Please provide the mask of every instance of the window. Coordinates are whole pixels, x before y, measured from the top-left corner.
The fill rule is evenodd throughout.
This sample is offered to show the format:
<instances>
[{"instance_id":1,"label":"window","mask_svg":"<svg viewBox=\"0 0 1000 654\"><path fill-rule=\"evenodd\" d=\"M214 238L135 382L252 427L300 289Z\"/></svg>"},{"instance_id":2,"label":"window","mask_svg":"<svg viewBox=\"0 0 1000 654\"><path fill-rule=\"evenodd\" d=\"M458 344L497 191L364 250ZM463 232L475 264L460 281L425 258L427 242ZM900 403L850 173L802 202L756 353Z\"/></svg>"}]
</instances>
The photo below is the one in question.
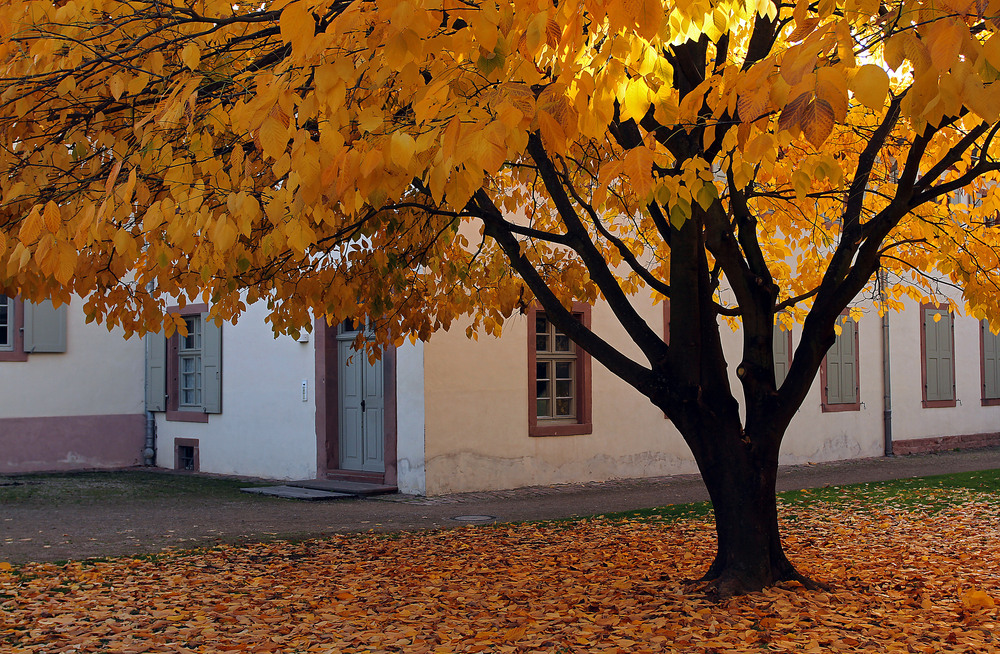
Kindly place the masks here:
<instances>
[{"instance_id":1,"label":"window","mask_svg":"<svg viewBox=\"0 0 1000 654\"><path fill-rule=\"evenodd\" d=\"M28 354L55 353L65 353L67 348L66 326L67 322L67 305L63 304L56 308L50 300L37 303L24 302L15 297L0 294L0 361L28 361Z\"/></svg>"},{"instance_id":2,"label":"window","mask_svg":"<svg viewBox=\"0 0 1000 654\"><path fill-rule=\"evenodd\" d=\"M956 406L955 383L953 319L947 308L940 308L931 304L924 304L921 308L921 365L923 396L922 405L927 408L940 407Z\"/></svg>"},{"instance_id":3,"label":"window","mask_svg":"<svg viewBox=\"0 0 1000 654\"><path fill-rule=\"evenodd\" d=\"M179 406L181 410L200 410L202 406L202 320L200 316L186 316L184 320L187 331L187 335L179 337L179 345L178 349L180 366L179 393Z\"/></svg>"},{"instance_id":4,"label":"window","mask_svg":"<svg viewBox=\"0 0 1000 654\"><path fill-rule=\"evenodd\" d=\"M14 300L4 295L0 295L0 351L11 352L14 348Z\"/></svg>"},{"instance_id":5,"label":"window","mask_svg":"<svg viewBox=\"0 0 1000 654\"><path fill-rule=\"evenodd\" d=\"M981 348L982 406L1000 405L1000 334L993 334L987 320L981 320L980 325Z\"/></svg>"},{"instance_id":6,"label":"window","mask_svg":"<svg viewBox=\"0 0 1000 654\"><path fill-rule=\"evenodd\" d=\"M792 338L791 331L784 331L776 324L773 331L773 348L775 379L776 387L780 387L788 373L791 362L792 346Z\"/></svg>"},{"instance_id":7,"label":"window","mask_svg":"<svg viewBox=\"0 0 1000 654\"><path fill-rule=\"evenodd\" d=\"M174 469L178 470L196 472L200 471L199 442L197 439L184 438L174 438Z\"/></svg>"},{"instance_id":8,"label":"window","mask_svg":"<svg viewBox=\"0 0 1000 654\"><path fill-rule=\"evenodd\" d=\"M556 328L543 311L534 308L528 312L529 325L529 436L552 436L586 434L592 432L591 408L590 359L567 335ZM589 327L590 306L580 303L574 303L573 312L583 324Z\"/></svg>"},{"instance_id":9,"label":"window","mask_svg":"<svg viewBox=\"0 0 1000 654\"><path fill-rule=\"evenodd\" d=\"M821 367L822 411L826 412L849 411L860 411L858 339L858 325L848 316L844 315L838 319L837 324L840 328L840 333L836 337L834 343L828 351Z\"/></svg>"},{"instance_id":10,"label":"window","mask_svg":"<svg viewBox=\"0 0 1000 654\"><path fill-rule=\"evenodd\" d=\"M207 317L207 305L199 304L168 310L183 316L187 335L175 334L167 340L162 333L147 335L147 408L152 411L165 411L167 421L208 422L208 414L221 413L222 329Z\"/></svg>"}]
</instances>

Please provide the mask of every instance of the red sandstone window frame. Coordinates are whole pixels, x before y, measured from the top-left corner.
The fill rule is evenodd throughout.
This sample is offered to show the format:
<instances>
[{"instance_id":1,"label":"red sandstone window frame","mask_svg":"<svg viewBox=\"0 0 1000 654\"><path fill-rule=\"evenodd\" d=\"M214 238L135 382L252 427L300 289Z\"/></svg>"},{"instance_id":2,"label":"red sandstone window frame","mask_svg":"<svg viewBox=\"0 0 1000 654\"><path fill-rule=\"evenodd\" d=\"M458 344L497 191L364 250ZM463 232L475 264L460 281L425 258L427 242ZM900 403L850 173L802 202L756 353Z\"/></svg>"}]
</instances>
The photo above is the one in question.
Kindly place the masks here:
<instances>
[{"instance_id":1,"label":"red sandstone window frame","mask_svg":"<svg viewBox=\"0 0 1000 654\"><path fill-rule=\"evenodd\" d=\"M12 297L4 295L9 300L9 305L13 310L13 321L11 325L12 341L13 341L11 349L0 351L0 362L26 362L28 359L28 354L24 349L24 302L17 296Z\"/></svg>"},{"instance_id":2,"label":"red sandstone window frame","mask_svg":"<svg viewBox=\"0 0 1000 654\"><path fill-rule=\"evenodd\" d=\"M986 330L990 329L988 320L981 320L979 326L979 341L981 384L981 406L1000 406L1000 397L992 398L986 397L986 367L985 338Z\"/></svg>"},{"instance_id":3,"label":"red sandstone window frame","mask_svg":"<svg viewBox=\"0 0 1000 654\"><path fill-rule=\"evenodd\" d=\"M563 436L591 434L593 430L592 411L592 384L591 375L592 367L590 355L574 344L576 356L576 414L572 421L551 421L546 419L538 420L536 403L536 365L537 361L536 344L536 315L545 311L539 306L535 305L527 310L528 327L527 331L528 353L528 434L532 437ZM589 329L591 325L591 306L581 302L574 302L571 309L572 313Z\"/></svg>"},{"instance_id":4,"label":"red sandstone window frame","mask_svg":"<svg viewBox=\"0 0 1000 654\"><path fill-rule=\"evenodd\" d=\"M205 423L209 422L209 414L201 411L187 410L182 410L179 405L180 393L180 336L176 331L167 341L166 370L167 379L166 384L167 393L165 419L172 422L182 422ZM169 307L167 313L183 316L200 315L208 311L208 305L204 303L189 304L182 308L178 306Z\"/></svg>"}]
</instances>

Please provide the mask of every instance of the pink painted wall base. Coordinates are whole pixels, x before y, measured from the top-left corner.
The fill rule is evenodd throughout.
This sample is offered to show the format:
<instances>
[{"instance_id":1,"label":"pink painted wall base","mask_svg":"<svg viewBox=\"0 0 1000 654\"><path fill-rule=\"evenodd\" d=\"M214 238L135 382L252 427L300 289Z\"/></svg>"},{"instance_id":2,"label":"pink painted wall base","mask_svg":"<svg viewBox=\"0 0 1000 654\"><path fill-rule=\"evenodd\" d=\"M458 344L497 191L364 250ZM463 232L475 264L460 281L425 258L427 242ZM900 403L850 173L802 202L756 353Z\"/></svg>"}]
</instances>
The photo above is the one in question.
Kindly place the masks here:
<instances>
[{"instance_id":1,"label":"pink painted wall base","mask_svg":"<svg viewBox=\"0 0 1000 654\"><path fill-rule=\"evenodd\" d=\"M981 434L970 434L914 439L898 441L893 441L893 453L899 455L927 453L957 449L968 449L1000 446L1000 433L983 433Z\"/></svg>"},{"instance_id":2,"label":"pink painted wall base","mask_svg":"<svg viewBox=\"0 0 1000 654\"><path fill-rule=\"evenodd\" d=\"M144 443L145 417L141 414L73 416L0 419L0 473L12 473L122 467L142 464Z\"/></svg>"}]
</instances>

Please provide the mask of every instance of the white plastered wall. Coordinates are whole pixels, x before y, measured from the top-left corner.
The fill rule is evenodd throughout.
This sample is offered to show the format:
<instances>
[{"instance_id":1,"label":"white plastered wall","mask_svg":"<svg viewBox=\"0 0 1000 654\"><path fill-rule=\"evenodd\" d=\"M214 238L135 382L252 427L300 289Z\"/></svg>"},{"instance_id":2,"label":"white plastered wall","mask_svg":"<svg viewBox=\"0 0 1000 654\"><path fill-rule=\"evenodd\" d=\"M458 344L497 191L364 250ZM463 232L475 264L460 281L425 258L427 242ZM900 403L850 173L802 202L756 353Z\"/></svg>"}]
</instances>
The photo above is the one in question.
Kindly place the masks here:
<instances>
[{"instance_id":1,"label":"white plastered wall","mask_svg":"<svg viewBox=\"0 0 1000 654\"><path fill-rule=\"evenodd\" d=\"M882 337L880 317L872 308L866 306L865 314L857 324L859 364L859 388L860 410L825 412L822 407L823 388L821 376L818 372L805 399L790 424L781 447L779 462L783 464L799 464L855 458L881 456L884 451L882 404L883 400L882 363ZM793 349L800 343L801 328L796 327L792 332Z\"/></svg>"},{"instance_id":2,"label":"white plastered wall","mask_svg":"<svg viewBox=\"0 0 1000 654\"><path fill-rule=\"evenodd\" d=\"M527 340L527 319L515 317L509 322L501 339L481 335L478 341L466 339L464 325L434 335L425 348L427 494L629 477L651 476L696 471L693 459L681 437L658 409L596 362L592 363L594 433L585 435L528 437ZM592 313L593 328L614 345L638 359L638 352L605 307L597 306ZM642 313L654 331L663 332L663 306L649 304Z\"/></svg>"},{"instance_id":3,"label":"white plastered wall","mask_svg":"<svg viewBox=\"0 0 1000 654\"><path fill-rule=\"evenodd\" d=\"M514 318L506 328L502 339L481 336L478 342L467 339L462 328L434 335L425 350L427 494L697 472L693 457L673 425L650 402L595 361L593 365L593 434L549 437L528 437L527 320ZM878 314L869 310L859 323L860 387L861 411L822 412L819 374L788 430L781 451L781 463L792 464L881 455L882 451L881 329ZM605 305L593 307L593 329L639 362L641 356ZM741 401L741 388L734 373L742 350L742 335L721 327L734 395ZM649 325L660 334L663 329L663 307L651 303L641 310ZM798 344L798 330L793 332L793 347Z\"/></svg>"},{"instance_id":4,"label":"white plastered wall","mask_svg":"<svg viewBox=\"0 0 1000 654\"><path fill-rule=\"evenodd\" d=\"M144 410L144 352L142 339L136 337L126 340L120 329L108 330L105 326L94 323L87 324L82 308L85 301L77 297L67 308L66 351L62 353L31 353L25 362L0 362L0 418L17 418L141 414Z\"/></svg>"},{"instance_id":5,"label":"white plastered wall","mask_svg":"<svg viewBox=\"0 0 1000 654\"><path fill-rule=\"evenodd\" d=\"M397 441L397 487L401 493L420 495L426 494L424 435L425 437L424 374L424 343L419 341L414 344L407 342L396 349L396 384L397 400L396 407L397 423L396 427Z\"/></svg>"},{"instance_id":6,"label":"white plastered wall","mask_svg":"<svg viewBox=\"0 0 1000 654\"><path fill-rule=\"evenodd\" d=\"M893 403L893 442L913 439L1000 432L1000 406L982 406L981 345L978 319L959 313L954 313L954 349L956 406L928 408L922 406L921 349L920 333L921 313L916 302L908 301L906 311L890 315L890 331L892 359L891 372Z\"/></svg>"},{"instance_id":7,"label":"white plastered wall","mask_svg":"<svg viewBox=\"0 0 1000 654\"><path fill-rule=\"evenodd\" d=\"M316 450L315 351L313 341L301 343L286 335L275 338L268 324L263 321L267 311L262 303L250 306L237 325L224 324L222 340L222 413L209 415L208 423L167 421L164 413L156 413L157 439L157 466L174 468L174 438L197 439L201 472L255 476L277 479L303 479L316 477ZM302 381L306 382L306 398L303 402Z\"/></svg>"}]
</instances>

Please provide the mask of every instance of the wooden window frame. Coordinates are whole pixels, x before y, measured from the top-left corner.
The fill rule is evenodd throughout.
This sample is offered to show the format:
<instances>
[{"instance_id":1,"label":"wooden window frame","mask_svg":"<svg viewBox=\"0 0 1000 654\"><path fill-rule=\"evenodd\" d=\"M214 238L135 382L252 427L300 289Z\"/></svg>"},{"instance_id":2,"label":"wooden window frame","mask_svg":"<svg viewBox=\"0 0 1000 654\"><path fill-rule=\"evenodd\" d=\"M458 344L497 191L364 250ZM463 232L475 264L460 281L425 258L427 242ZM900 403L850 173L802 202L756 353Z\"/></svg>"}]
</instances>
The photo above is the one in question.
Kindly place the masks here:
<instances>
[{"instance_id":1,"label":"wooden window frame","mask_svg":"<svg viewBox=\"0 0 1000 654\"><path fill-rule=\"evenodd\" d=\"M181 408L179 403L180 397L180 336L176 331L167 341L166 371L167 379L167 392L165 420L175 422L184 422L205 423L209 422L209 414L192 408ZM208 311L208 305L204 303L189 304L182 308L177 306L168 308L167 313L183 316L200 315Z\"/></svg>"},{"instance_id":2,"label":"wooden window frame","mask_svg":"<svg viewBox=\"0 0 1000 654\"><path fill-rule=\"evenodd\" d=\"M548 419L538 420L536 403L536 365L537 361L536 344L536 315L545 311L539 305L530 307L527 313L528 327L528 435L535 437L581 435L593 433L591 361L590 355L574 343L576 355L576 417L552 424ZM571 309L572 313L579 318L582 324L589 329L591 325L591 305L580 302L574 302Z\"/></svg>"},{"instance_id":3,"label":"wooden window frame","mask_svg":"<svg viewBox=\"0 0 1000 654\"><path fill-rule=\"evenodd\" d=\"M4 295L13 314L13 319L9 327L12 338L11 348L0 350L0 362L24 362L28 360L28 354L24 349L24 303L18 296L8 296Z\"/></svg>"},{"instance_id":4,"label":"wooden window frame","mask_svg":"<svg viewBox=\"0 0 1000 654\"><path fill-rule=\"evenodd\" d=\"M188 325L188 335L178 338L178 359L182 365L186 359L196 362L197 369L193 371L185 371L183 365L180 366L178 378L178 404L180 410L194 411L204 406L202 399L204 390L203 373L202 367L203 347L202 337L203 321L200 316L184 316L185 321ZM184 395L186 391L190 391L198 401L192 403L184 403ZM185 387L185 376L189 374L194 374L193 381L191 388ZM186 347L185 341L192 338L196 341L197 347Z\"/></svg>"},{"instance_id":5,"label":"wooden window frame","mask_svg":"<svg viewBox=\"0 0 1000 654\"><path fill-rule=\"evenodd\" d=\"M855 384L856 402L850 403L828 403L827 356L825 353L820 369L821 395L821 411L825 413L855 411L861 411L860 374L859 323L851 318L855 325L854 329L855 375ZM844 311L838 318L850 317L849 311Z\"/></svg>"},{"instance_id":6,"label":"wooden window frame","mask_svg":"<svg viewBox=\"0 0 1000 654\"><path fill-rule=\"evenodd\" d=\"M957 406L957 384L955 374L955 356L954 317L948 307L933 303L921 303L919 312L920 330L921 393L922 408L944 408ZM951 327L950 331L951 349L953 396L952 400L927 400L927 344L925 315L927 310L933 310L946 313L949 317Z\"/></svg>"},{"instance_id":7,"label":"wooden window frame","mask_svg":"<svg viewBox=\"0 0 1000 654\"><path fill-rule=\"evenodd\" d=\"M981 406L1000 406L1000 397L990 398L986 398L986 380L985 357L985 340L986 330L990 330L988 320L980 320L980 327L979 331L981 387Z\"/></svg>"}]
</instances>

